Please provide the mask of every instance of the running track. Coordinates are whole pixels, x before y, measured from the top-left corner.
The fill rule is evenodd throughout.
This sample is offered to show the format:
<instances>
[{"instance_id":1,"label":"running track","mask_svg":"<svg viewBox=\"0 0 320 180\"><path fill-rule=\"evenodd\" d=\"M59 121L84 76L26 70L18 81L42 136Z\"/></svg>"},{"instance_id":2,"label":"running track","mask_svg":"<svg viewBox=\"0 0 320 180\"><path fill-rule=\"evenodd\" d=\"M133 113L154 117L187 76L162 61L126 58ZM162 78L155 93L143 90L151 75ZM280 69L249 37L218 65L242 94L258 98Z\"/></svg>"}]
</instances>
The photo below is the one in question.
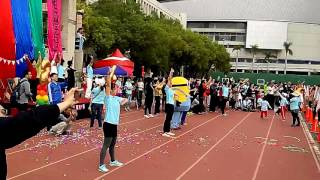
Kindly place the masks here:
<instances>
[{"instance_id":1,"label":"running track","mask_svg":"<svg viewBox=\"0 0 320 180\"><path fill-rule=\"evenodd\" d=\"M90 129L88 120L79 121L74 124L73 135L58 137L49 136L44 131L35 137L14 148L7 150L8 170L8 179L32 180L37 179L55 180L60 179L80 180L111 179L122 180L126 179L183 180L207 179L230 180L310 180L320 179L320 168L319 163L313 155L302 128L290 128L291 119L284 122L269 113L268 119L261 120L258 113L230 112L228 116L223 117L216 113L210 113L203 115L194 115L187 118L188 124L179 131L175 131L176 135L174 139L162 137L161 134L163 122L163 115L150 119L144 119L142 110L126 113L122 113L116 154L117 159L125 163L125 166L118 168L111 168L107 174L103 174L97 171L98 161L102 138L102 131L96 128ZM108 155L106 161L110 160Z\"/></svg>"}]
</instances>

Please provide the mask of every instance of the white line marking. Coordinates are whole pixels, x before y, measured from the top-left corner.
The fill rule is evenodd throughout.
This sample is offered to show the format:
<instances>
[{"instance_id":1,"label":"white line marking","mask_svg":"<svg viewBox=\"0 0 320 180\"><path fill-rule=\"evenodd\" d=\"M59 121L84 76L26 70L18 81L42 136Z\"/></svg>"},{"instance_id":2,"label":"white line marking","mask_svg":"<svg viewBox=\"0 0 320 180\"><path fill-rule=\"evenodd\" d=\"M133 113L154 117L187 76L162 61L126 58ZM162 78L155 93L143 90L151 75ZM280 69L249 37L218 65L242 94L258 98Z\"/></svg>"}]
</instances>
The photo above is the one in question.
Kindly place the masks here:
<instances>
[{"instance_id":1,"label":"white line marking","mask_svg":"<svg viewBox=\"0 0 320 180\"><path fill-rule=\"evenodd\" d=\"M315 163L317 167L318 172L320 172L320 165L317 157L314 151L316 150L313 148L312 148L310 140L311 139L313 140L313 137L310 137L310 139L309 139L306 131L307 127L305 123L306 122L302 122L302 128L305 136L307 140L308 144L313 156ZM309 135L311 136L311 134Z\"/></svg>"},{"instance_id":2,"label":"white line marking","mask_svg":"<svg viewBox=\"0 0 320 180\"><path fill-rule=\"evenodd\" d=\"M196 162L195 162L190 166L181 174L175 179L178 180L179 180L184 176L195 166L206 156L218 145L235 129L247 119L252 113L250 113L247 115L238 123L231 129L218 141L207 151L199 158L198 158Z\"/></svg>"},{"instance_id":3,"label":"white line marking","mask_svg":"<svg viewBox=\"0 0 320 180\"><path fill-rule=\"evenodd\" d=\"M116 167L118 168L113 169L107 173L100 176L94 179L95 180L97 180L103 178L103 177L112 173L120 169L121 168L126 166L137 160L142 157L143 157L147 154L151 153L153 151L162 147L171 142L196 129L206 124L219 117L221 117L221 115L218 115L213 118L212 118L205 122L193 128L178 136L174 139L172 139L168 141L167 142L155 147L139 156L129 161L122 166L120 167Z\"/></svg>"},{"instance_id":4,"label":"white line marking","mask_svg":"<svg viewBox=\"0 0 320 180\"><path fill-rule=\"evenodd\" d=\"M274 121L275 115L274 115L271 122L270 126L269 126L266 138L266 143L264 143L262 150L260 154L256 168L253 175L252 180L255 180L257 177L258 172L261 164L263 155L265 151L266 145L268 144L267 141L268 141L272 126Z\"/></svg>"}]
</instances>

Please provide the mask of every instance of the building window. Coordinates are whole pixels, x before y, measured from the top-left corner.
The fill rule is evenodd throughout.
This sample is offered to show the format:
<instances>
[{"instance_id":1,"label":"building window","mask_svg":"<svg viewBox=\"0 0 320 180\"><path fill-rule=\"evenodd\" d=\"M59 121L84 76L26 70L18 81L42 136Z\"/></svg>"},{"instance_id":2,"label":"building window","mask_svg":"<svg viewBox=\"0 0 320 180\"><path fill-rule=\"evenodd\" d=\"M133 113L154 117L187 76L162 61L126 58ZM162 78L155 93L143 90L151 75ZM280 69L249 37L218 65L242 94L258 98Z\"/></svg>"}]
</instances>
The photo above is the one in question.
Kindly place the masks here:
<instances>
[{"instance_id":1,"label":"building window","mask_svg":"<svg viewBox=\"0 0 320 180\"><path fill-rule=\"evenodd\" d=\"M188 28L209 28L209 23L207 22L188 22L187 25Z\"/></svg>"},{"instance_id":2,"label":"building window","mask_svg":"<svg viewBox=\"0 0 320 180\"><path fill-rule=\"evenodd\" d=\"M224 29L246 29L246 23L240 22L188 22L187 27L190 28L207 28Z\"/></svg>"},{"instance_id":3,"label":"building window","mask_svg":"<svg viewBox=\"0 0 320 180\"><path fill-rule=\"evenodd\" d=\"M320 63L320 61L311 61L311 64L314 64L319 65Z\"/></svg>"},{"instance_id":4,"label":"building window","mask_svg":"<svg viewBox=\"0 0 320 180\"><path fill-rule=\"evenodd\" d=\"M214 36L216 41L230 41L241 42L245 42L246 38L244 37L246 37L244 33L240 33L226 32L215 32L211 34L215 35Z\"/></svg>"},{"instance_id":5,"label":"building window","mask_svg":"<svg viewBox=\"0 0 320 180\"><path fill-rule=\"evenodd\" d=\"M302 75L308 75L308 72L299 72L291 71L287 71L287 74L291 74Z\"/></svg>"}]
</instances>

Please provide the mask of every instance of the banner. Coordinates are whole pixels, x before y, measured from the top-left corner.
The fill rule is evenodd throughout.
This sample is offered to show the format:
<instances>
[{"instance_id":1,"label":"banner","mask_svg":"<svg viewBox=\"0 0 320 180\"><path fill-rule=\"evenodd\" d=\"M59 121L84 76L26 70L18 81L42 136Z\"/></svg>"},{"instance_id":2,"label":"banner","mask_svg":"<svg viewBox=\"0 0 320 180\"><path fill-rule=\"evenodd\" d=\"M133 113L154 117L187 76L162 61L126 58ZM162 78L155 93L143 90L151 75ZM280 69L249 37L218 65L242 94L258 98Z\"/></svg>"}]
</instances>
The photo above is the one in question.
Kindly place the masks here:
<instances>
[{"instance_id":1,"label":"banner","mask_svg":"<svg viewBox=\"0 0 320 180\"><path fill-rule=\"evenodd\" d=\"M12 12L12 16L14 27L15 36L16 44L16 58L14 59L18 59L23 58L24 54L28 54L29 58L32 59L34 58L34 51L32 39L31 34L31 29L29 11L29 2L26 0L11 0L11 4L12 8L11 7Z\"/></svg>"},{"instance_id":2,"label":"banner","mask_svg":"<svg viewBox=\"0 0 320 180\"><path fill-rule=\"evenodd\" d=\"M47 1L48 17L48 38L49 56L49 60L51 60L53 59L55 54L59 54L60 53L62 57L62 47L61 28L61 0L49 0Z\"/></svg>"},{"instance_id":3,"label":"banner","mask_svg":"<svg viewBox=\"0 0 320 180\"><path fill-rule=\"evenodd\" d=\"M43 58L45 55L44 48L43 29L43 23L42 0L29 0L29 4L30 18L32 35L32 39L34 47L34 59L38 59L39 53L40 52Z\"/></svg>"},{"instance_id":4,"label":"banner","mask_svg":"<svg viewBox=\"0 0 320 180\"><path fill-rule=\"evenodd\" d=\"M0 79L5 80L5 79L12 78L16 77L16 62L15 60L11 60L5 59L1 57L0 58Z\"/></svg>"},{"instance_id":5,"label":"banner","mask_svg":"<svg viewBox=\"0 0 320 180\"><path fill-rule=\"evenodd\" d=\"M0 0L0 33L1 31L0 40L0 57L2 57L8 59L16 59L15 50L15 40L13 24L12 18L11 5L11 1L9 0Z\"/></svg>"}]
</instances>

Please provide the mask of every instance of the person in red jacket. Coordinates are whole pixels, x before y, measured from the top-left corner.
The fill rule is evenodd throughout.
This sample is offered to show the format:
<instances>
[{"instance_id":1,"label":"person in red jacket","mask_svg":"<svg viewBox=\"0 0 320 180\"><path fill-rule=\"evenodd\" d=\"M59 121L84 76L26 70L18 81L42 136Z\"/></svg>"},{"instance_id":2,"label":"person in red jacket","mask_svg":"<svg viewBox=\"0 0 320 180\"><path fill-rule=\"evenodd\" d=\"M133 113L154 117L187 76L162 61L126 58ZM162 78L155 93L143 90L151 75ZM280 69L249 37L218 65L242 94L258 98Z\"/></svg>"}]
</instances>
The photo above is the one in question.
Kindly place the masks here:
<instances>
[{"instance_id":1,"label":"person in red jacket","mask_svg":"<svg viewBox=\"0 0 320 180\"><path fill-rule=\"evenodd\" d=\"M13 147L34 136L47 126L56 124L60 122L58 118L62 112L76 103L74 96L76 90L78 89L74 88L69 91L65 97L64 101L56 105L51 105L39 106L31 110L19 113L13 117L7 117L4 110L0 108L0 179L2 180L6 179L7 174L7 170L6 157L5 150Z\"/></svg>"}]
</instances>

